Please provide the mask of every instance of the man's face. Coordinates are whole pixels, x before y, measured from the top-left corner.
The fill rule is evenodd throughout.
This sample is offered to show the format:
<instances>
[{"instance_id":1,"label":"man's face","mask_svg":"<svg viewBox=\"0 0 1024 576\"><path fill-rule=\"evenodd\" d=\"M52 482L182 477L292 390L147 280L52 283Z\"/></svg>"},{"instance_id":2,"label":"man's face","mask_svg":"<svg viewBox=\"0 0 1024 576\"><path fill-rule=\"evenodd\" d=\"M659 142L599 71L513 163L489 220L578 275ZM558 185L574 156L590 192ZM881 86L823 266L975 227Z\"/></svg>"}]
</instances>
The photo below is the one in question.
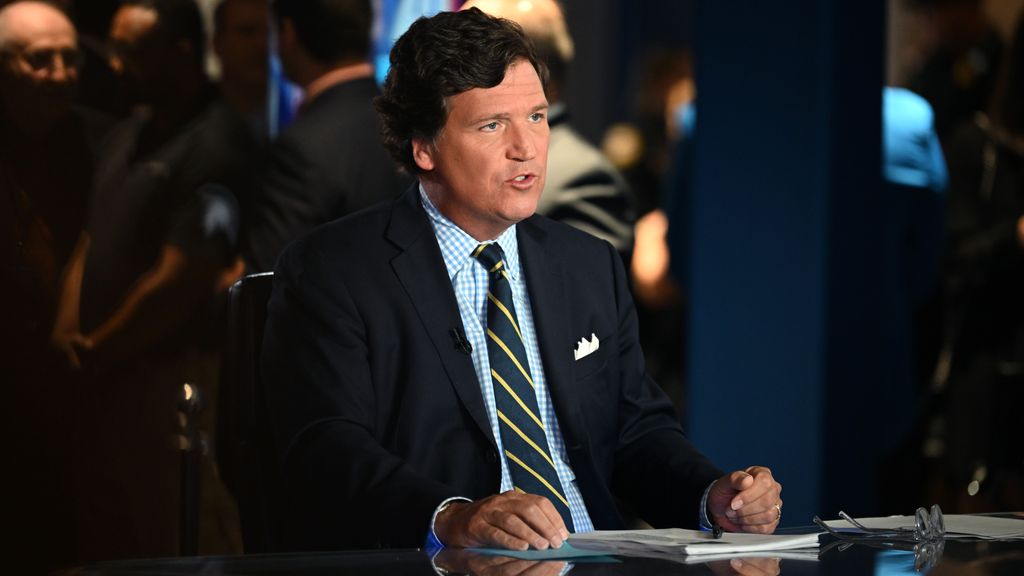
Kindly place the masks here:
<instances>
[{"instance_id":1,"label":"man's face","mask_svg":"<svg viewBox=\"0 0 1024 576\"><path fill-rule=\"evenodd\" d=\"M534 213L545 181L549 134L547 119L548 104L538 74L529 62L521 59L509 67L502 82L493 88L476 88L456 95L448 99L449 115L435 143L413 140L414 159L424 172L421 177L425 189L438 209L476 239L481 241L493 239L506 229Z\"/></svg>"},{"instance_id":2,"label":"man's face","mask_svg":"<svg viewBox=\"0 0 1024 576\"><path fill-rule=\"evenodd\" d=\"M166 74L166 47L161 45L157 36L157 26L158 16L155 11L144 7L130 5L122 7L116 12L111 25L110 36L111 52L110 63L111 67L119 77L130 101L151 102L165 90L163 78Z\"/></svg>"},{"instance_id":3,"label":"man's face","mask_svg":"<svg viewBox=\"0 0 1024 576\"><path fill-rule=\"evenodd\" d=\"M221 63L223 81L232 83L248 90L264 91L266 86L267 50L267 37L269 29L269 17L266 2L262 0L229 0L224 7L223 23L214 40L214 46Z\"/></svg>"},{"instance_id":4,"label":"man's face","mask_svg":"<svg viewBox=\"0 0 1024 576\"><path fill-rule=\"evenodd\" d=\"M2 75L0 81L4 104L22 114L29 113L29 109L38 109L36 113L51 116L62 114L73 104L78 76L79 55L75 30L66 17L54 8L39 3L24 3L10 6L4 16L4 23L9 39L2 53Z\"/></svg>"}]
</instances>

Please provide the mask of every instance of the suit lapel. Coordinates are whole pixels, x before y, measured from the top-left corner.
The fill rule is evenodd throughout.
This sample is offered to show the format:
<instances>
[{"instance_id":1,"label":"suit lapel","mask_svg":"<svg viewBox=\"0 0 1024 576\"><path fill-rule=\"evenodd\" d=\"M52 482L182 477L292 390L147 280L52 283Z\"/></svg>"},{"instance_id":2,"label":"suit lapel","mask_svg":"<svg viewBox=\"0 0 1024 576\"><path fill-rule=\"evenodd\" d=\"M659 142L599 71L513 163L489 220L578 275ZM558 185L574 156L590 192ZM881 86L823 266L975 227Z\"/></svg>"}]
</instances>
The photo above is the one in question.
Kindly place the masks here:
<instances>
[{"instance_id":1,"label":"suit lapel","mask_svg":"<svg viewBox=\"0 0 1024 576\"><path fill-rule=\"evenodd\" d=\"M457 301L449 279L441 253L426 216L420 203L416 184L396 202L386 236L403 251L390 262L415 309L440 358L445 370L463 405L491 443L496 446L486 414L481 389L470 356L457 347L451 333L454 328L463 329Z\"/></svg>"},{"instance_id":2,"label":"suit lapel","mask_svg":"<svg viewBox=\"0 0 1024 576\"><path fill-rule=\"evenodd\" d=\"M545 242L546 234L531 218L519 224L518 235L520 255L525 273L545 376L567 447L571 450L587 444L586 432L582 421L572 363L573 342L569 327L567 281L562 261L557 255L547 250Z\"/></svg>"}]
</instances>

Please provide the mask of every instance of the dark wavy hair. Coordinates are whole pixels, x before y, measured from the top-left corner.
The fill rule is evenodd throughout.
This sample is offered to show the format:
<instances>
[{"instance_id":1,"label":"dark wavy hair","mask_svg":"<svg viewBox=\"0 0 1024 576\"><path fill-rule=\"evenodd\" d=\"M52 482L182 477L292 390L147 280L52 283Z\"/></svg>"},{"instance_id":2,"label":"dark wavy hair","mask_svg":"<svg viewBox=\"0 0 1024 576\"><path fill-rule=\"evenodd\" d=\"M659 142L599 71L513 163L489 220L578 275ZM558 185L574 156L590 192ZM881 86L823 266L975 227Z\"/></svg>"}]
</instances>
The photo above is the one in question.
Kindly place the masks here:
<instances>
[{"instance_id":1,"label":"dark wavy hair","mask_svg":"<svg viewBox=\"0 0 1024 576\"><path fill-rule=\"evenodd\" d=\"M412 139L434 141L447 120L447 98L474 88L491 88L501 83L509 66L519 60L526 60L534 67L543 84L547 82L547 70L520 26L512 21L487 15L477 8L458 12L442 12L432 17L421 17L399 38L390 53L390 66L381 95L374 101L382 122L381 130L385 146L399 164L411 174L421 173L413 158Z\"/></svg>"},{"instance_id":2,"label":"dark wavy hair","mask_svg":"<svg viewBox=\"0 0 1024 576\"><path fill-rule=\"evenodd\" d=\"M367 58L370 48L371 33L373 22L373 8L370 0L273 0L271 7L272 13L278 25L285 20L292 20L301 45L318 61L330 63L346 60Z\"/></svg>"}]
</instances>

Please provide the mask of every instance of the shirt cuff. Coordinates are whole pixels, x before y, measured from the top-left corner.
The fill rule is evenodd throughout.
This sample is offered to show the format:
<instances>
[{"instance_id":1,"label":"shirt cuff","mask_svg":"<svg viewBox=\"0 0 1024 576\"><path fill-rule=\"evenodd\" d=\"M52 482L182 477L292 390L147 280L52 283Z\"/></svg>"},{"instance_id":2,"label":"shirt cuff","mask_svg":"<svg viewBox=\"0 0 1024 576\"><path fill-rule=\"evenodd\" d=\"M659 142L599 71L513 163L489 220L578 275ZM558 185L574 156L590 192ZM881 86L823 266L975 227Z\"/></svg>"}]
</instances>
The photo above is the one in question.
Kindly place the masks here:
<instances>
[{"instance_id":1,"label":"shirt cuff","mask_svg":"<svg viewBox=\"0 0 1024 576\"><path fill-rule=\"evenodd\" d=\"M439 539L436 534L435 528L435 524L438 514L454 502L473 502L470 499L462 497L451 497L441 502L435 510L431 518L425 548L428 550L437 550L446 546Z\"/></svg>"},{"instance_id":2,"label":"shirt cuff","mask_svg":"<svg viewBox=\"0 0 1024 576\"><path fill-rule=\"evenodd\" d=\"M699 513L698 517L700 530L707 531L713 530L713 523L708 515L707 503L710 491L714 483L713 481L705 490L701 500Z\"/></svg>"}]
</instances>

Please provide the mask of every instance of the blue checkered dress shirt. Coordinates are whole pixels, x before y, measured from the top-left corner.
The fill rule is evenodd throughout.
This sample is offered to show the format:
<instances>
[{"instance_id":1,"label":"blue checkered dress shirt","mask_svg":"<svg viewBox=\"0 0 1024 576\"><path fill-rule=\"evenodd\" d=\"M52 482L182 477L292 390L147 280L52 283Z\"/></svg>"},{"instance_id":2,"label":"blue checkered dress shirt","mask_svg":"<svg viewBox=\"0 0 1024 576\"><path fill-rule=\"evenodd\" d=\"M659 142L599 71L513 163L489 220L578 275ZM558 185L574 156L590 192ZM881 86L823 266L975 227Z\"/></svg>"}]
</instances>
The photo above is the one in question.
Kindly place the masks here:
<instances>
[{"instance_id":1,"label":"blue checkered dress shirt","mask_svg":"<svg viewBox=\"0 0 1024 576\"><path fill-rule=\"evenodd\" d=\"M487 270L470 255L480 243L442 214L433 204L420 185L421 201L428 215L454 289L466 335L472 346L472 359L485 403L487 414L498 449L498 454L504 454L492 386L486 340L486 296L489 284ZM567 460L565 446L546 382L532 315L532 310L518 251L516 227L512 226L495 239L504 252L506 268L511 278L511 285L517 316L537 394L537 400L541 418L548 433L549 450L568 501L576 533L592 531L593 525L575 480L575 476ZM501 458L501 492L513 489L506 458Z\"/></svg>"}]
</instances>

